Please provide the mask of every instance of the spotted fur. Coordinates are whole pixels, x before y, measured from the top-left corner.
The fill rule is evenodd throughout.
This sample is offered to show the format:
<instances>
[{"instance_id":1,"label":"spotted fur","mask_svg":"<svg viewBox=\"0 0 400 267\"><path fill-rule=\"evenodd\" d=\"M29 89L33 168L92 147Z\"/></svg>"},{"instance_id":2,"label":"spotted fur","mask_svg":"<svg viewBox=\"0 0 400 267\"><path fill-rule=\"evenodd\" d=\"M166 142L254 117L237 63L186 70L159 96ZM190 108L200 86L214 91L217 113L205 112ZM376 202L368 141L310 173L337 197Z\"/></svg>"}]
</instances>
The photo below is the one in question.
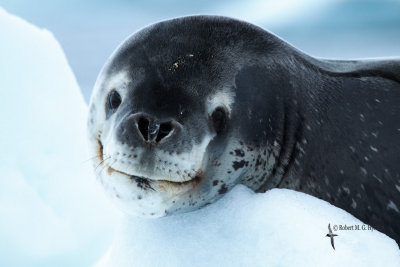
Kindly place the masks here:
<instances>
[{"instance_id":1,"label":"spotted fur","mask_svg":"<svg viewBox=\"0 0 400 267\"><path fill-rule=\"evenodd\" d=\"M102 70L96 83L91 100L88 124L90 147L95 157L93 161L98 178L108 194L128 213L146 217L156 217L193 210L214 202L240 182L257 192L263 192L271 188L284 187L304 192L320 198L348 211L365 222L399 241L400 235L400 66L400 60L341 61L317 60L302 53L270 33L248 23L221 17L195 16L161 22L145 28L131 36L115 51ZM137 122L142 115L150 126L168 122L170 129L160 142L148 141L145 136L150 134ZM108 109L107 98L114 89L121 97L119 108ZM217 132L212 121L214 112L219 108L220 128Z\"/></svg>"}]
</instances>

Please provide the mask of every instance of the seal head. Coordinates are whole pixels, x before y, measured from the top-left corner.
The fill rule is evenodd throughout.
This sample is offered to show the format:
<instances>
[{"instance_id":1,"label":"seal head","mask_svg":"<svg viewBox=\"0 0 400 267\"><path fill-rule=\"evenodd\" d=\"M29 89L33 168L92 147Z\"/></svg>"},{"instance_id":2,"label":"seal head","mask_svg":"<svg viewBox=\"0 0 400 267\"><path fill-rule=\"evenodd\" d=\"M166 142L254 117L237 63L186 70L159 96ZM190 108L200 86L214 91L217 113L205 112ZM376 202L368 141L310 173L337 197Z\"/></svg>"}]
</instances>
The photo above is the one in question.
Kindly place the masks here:
<instances>
[{"instance_id":1,"label":"seal head","mask_svg":"<svg viewBox=\"0 0 400 267\"><path fill-rule=\"evenodd\" d=\"M255 188L264 181L272 169L280 150L275 137L280 134L279 129L280 107L278 103L282 93L278 90L264 91L256 87L237 93L237 86L248 86L244 80L237 84L237 78L244 65L255 66L262 61L270 60L264 51L273 50L274 37L271 41L263 30L249 24L225 18L189 17L159 23L144 29L128 38L114 53L104 67L96 83L90 106L89 131L90 147L96 156L93 160L98 178L108 193L129 213L141 216L160 216L179 211L188 211L213 202L235 185L251 178L250 187ZM238 104L235 98L242 98L244 94L248 95ZM263 176L256 180L257 173ZM262 102L256 100L260 98L266 100ZM251 176L246 175L251 168Z\"/></svg>"}]
</instances>

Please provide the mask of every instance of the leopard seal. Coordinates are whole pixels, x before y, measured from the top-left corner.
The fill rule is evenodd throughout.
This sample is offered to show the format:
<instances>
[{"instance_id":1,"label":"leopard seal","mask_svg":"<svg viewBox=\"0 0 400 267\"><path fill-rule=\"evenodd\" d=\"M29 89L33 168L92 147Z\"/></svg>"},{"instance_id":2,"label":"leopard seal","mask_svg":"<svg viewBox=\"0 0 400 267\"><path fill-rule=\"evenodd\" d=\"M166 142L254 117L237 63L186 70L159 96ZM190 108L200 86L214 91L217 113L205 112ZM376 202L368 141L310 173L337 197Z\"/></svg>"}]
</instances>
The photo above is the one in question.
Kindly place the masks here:
<instances>
[{"instance_id":1,"label":"leopard seal","mask_svg":"<svg viewBox=\"0 0 400 267\"><path fill-rule=\"evenodd\" d=\"M214 16L190 16L156 23L133 34L119 46L106 63L97 79L90 103L88 125L89 144L97 177L109 196L127 213L144 217L158 217L198 209L217 200L237 184L243 184L257 192L263 192L271 188L288 188L310 194L345 210L400 242L400 116L400 59L339 61L313 58L298 50L276 36L252 24L230 18Z\"/></svg>"}]
</instances>

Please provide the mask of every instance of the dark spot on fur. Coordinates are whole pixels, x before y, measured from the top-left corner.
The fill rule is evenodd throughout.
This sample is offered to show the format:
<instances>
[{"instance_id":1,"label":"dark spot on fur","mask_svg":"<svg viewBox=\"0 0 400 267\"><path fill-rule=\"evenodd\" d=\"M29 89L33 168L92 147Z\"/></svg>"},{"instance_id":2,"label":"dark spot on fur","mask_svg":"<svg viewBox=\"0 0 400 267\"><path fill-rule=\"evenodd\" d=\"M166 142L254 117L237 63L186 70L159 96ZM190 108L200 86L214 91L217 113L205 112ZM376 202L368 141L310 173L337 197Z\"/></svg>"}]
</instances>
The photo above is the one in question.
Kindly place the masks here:
<instances>
[{"instance_id":1,"label":"dark spot on fur","mask_svg":"<svg viewBox=\"0 0 400 267\"><path fill-rule=\"evenodd\" d=\"M255 164L256 167L260 166L262 163L261 157L260 154L257 158L257 160Z\"/></svg>"},{"instance_id":2,"label":"dark spot on fur","mask_svg":"<svg viewBox=\"0 0 400 267\"><path fill-rule=\"evenodd\" d=\"M225 194L227 192L227 188L225 184L223 184L218 191L219 194Z\"/></svg>"},{"instance_id":3,"label":"dark spot on fur","mask_svg":"<svg viewBox=\"0 0 400 267\"><path fill-rule=\"evenodd\" d=\"M236 155L236 156L240 157L244 157L245 155L244 151L240 149L238 149L234 150L234 151Z\"/></svg>"},{"instance_id":4,"label":"dark spot on fur","mask_svg":"<svg viewBox=\"0 0 400 267\"><path fill-rule=\"evenodd\" d=\"M236 161L234 161L232 166L235 170L235 171L239 169L244 167L246 165L247 167L248 163L249 162L242 160L240 162Z\"/></svg>"},{"instance_id":5,"label":"dark spot on fur","mask_svg":"<svg viewBox=\"0 0 400 267\"><path fill-rule=\"evenodd\" d=\"M195 176L195 178L193 179L195 183L199 183L201 181L201 177L199 176Z\"/></svg>"},{"instance_id":6,"label":"dark spot on fur","mask_svg":"<svg viewBox=\"0 0 400 267\"><path fill-rule=\"evenodd\" d=\"M151 186L148 180L143 178L139 177L132 176L131 178L135 180L137 184L138 187L144 190L146 190L150 189L154 191L154 190Z\"/></svg>"},{"instance_id":7,"label":"dark spot on fur","mask_svg":"<svg viewBox=\"0 0 400 267\"><path fill-rule=\"evenodd\" d=\"M219 185L218 184L218 180L214 180L213 182L213 186Z\"/></svg>"},{"instance_id":8,"label":"dark spot on fur","mask_svg":"<svg viewBox=\"0 0 400 267\"><path fill-rule=\"evenodd\" d=\"M217 161L216 162L215 160L213 165L218 167L219 165L220 167L221 163Z\"/></svg>"}]
</instances>

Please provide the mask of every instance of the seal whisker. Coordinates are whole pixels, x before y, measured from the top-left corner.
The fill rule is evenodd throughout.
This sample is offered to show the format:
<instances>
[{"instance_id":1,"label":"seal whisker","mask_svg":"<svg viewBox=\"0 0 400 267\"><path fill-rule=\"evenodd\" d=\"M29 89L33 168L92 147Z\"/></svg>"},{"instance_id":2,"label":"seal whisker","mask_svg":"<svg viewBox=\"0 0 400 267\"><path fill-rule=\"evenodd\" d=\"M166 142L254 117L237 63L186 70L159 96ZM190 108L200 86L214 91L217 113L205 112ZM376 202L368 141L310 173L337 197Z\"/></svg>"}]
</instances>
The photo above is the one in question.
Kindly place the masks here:
<instances>
[{"instance_id":1,"label":"seal whisker","mask_svg":"<svg viewBox=\"0 0 400 267\"><path fill-rule=\"evenodd\" d=\"M80 162L83 163L81 164L86 163L96 158L101 159L101 156L100 155L96 155L94 156Z\"/></svg>"},{"instance_id":2,"label":"seal whisker","mask_svg":"<svg viewBox=\"0 0 400 267\"><path fill-rule=\"evenodd\" d=\"M104 164L102 163L106 163L104 162L112 158L110 157L112 156L110 156L106 158L102 158L104 159L96 166L94 170L96 171L99 166L103 165L104 168Z\"/></svg>"}]
</instances>

